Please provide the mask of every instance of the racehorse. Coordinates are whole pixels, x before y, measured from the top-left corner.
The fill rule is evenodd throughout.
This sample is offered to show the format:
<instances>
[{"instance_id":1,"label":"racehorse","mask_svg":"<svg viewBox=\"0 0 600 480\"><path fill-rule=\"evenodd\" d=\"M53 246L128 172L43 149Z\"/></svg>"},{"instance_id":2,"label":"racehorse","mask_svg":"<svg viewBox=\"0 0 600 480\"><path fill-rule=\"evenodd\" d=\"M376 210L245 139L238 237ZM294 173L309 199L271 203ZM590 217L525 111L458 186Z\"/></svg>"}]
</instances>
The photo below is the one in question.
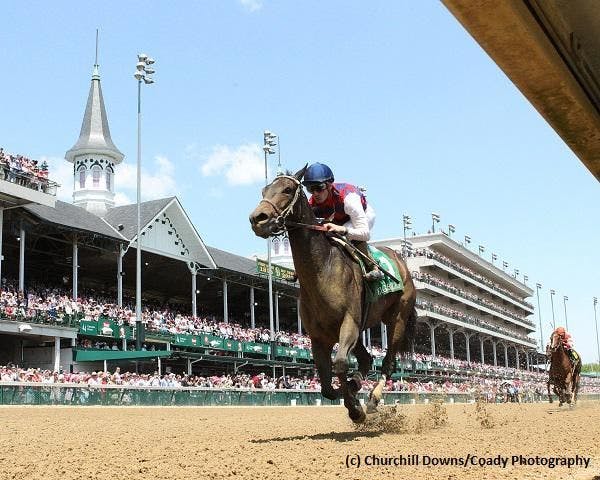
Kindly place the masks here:
<instances>
[{"instance_id":1,"label":"racehorse","mask_svg":"<svg viewBox=\"0 0 600 480\"><path fill-rule=\"evenodd\" d=\"M416 290L406 264L393 249L382 248L397 265L404 285L404 290L387 294L370 304L366 321L361 321L365 307L363 300L364 287L361 267L342 249L332 244L319 225L304 193L301 182L307 166L293 175L280 175L262 190L262 199L250 216L251 228L257 236L267 238L287 230L294 263L300 286L300 312L303 324L311 340L313 357L320 377L322 396L334 400L342 396L350 418L356 423L364 422L366 415L356 396L372 365L372 358L362 342L361 332L382 322L387 326L387 339L388 349L383 361L380 380L370 393L367 412L373 413L381 399L384 385L395 369L396 353L408 350L416 329ZM352 352L358 360L358 372L348 379L349 364L348 356ZM340 387L335 389L332 385L332 372L339 377ZM337 342L339 346L332 363L332 349Z\"/></svg>"},{"instance_id":2,"label":"racehorse","mask_svg":"<svg viewBox=\"0 0 600 480\"><path fill-rule=\"evenodd\" d=\"M561 337L558 333L554 332L551 337L547 352L550 358L550 362L549 379L547 383L549 402L552 403L553 401L550 389L552 383L554 392L559 397L559 406L566 402L570 405L574 405L577 400L577 396L579 385L579 379L581 367L581 360L579 357L574 365L573 365L563 345Z\"/></svg>"}]
</instances>

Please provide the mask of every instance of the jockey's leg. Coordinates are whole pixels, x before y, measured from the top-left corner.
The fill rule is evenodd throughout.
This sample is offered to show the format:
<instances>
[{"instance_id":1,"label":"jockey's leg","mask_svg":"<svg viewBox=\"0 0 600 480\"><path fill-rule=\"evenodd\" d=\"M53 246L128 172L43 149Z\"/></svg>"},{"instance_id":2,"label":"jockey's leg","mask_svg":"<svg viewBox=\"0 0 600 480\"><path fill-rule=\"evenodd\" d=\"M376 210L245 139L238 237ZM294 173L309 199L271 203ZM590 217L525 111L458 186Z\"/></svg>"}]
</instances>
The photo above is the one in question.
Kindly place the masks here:
<instances>
[{"instance_id":1,"label":"jockey's leg","mask_svg":"<svg viewBox=\"0 0 600 480\"><path fill-rule=\"evenodd\" d=\"M365 279L369 281L374 281L379 280L383 277L383 273L379 269L368 248L368 245L366 241L353 241L354 246L364 255L371 260L371 262L365 261Z\"/></svg>"}]
</instances>

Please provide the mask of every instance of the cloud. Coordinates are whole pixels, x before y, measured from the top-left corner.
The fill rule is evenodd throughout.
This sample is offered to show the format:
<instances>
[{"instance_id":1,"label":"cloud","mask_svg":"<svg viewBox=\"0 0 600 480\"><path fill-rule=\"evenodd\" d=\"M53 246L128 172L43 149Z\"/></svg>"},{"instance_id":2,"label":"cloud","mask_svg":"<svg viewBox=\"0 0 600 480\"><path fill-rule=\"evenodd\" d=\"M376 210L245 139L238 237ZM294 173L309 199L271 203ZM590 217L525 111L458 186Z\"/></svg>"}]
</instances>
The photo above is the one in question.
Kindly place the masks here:
<instances>
[{"instance_id":1,"label":"cloud","mask_svg":"<svg viewBox=\"0 0 600 480\"><path fill-rule=\"evenodd\" d=\"M156 156L149 168L142 167L142 201L174 196L177 192L177 183L175 179L175 171L173 163L167 158L163 156ZM73 164L62 158L41 156L40 162L45 160L49 166L49 178L61 185L57 191L57 198L66 202L72 203L73 185ZM137 168L135 164L123 163L115 167L115 205L121 205L133 203L137 196Z\"/></svg>"},{"instance_id":2,"label":"cloud","mask_svg":"<svg viewBox=\"0 0 600 480\"><path fill-rule=\"evenodd\" d=\"M156 156L153 161L150 168L145 168L142 163L141 181L142 185L141 196L143 201L173 196L177 193L177 183L174 175L175 171L173 163L167 158L163 156ZM137 198L137 166L134 164L125 163L116 167L115 178L115 201L131 203L128 198Z\"/></svg>"},{"instance_id":3,"label":"cloud","mask_svg":"<svg viewBox=\"0 0 600 480\"><path fill-rule=\"evenodd\" d=\"M201 166L200 170L203 176L207 177L220 175L224 176L228 184L233 186L253 184L264 179L264 160L261 156L261 149L258 144L246 144L236 148L220 145L214 147L212 152Z\"/></svg>"},{"instance_id":4,"label":"cloud","mask_svg":"<svg viewBox=\"0 0 600 480\"><path fill-rule=\"evenodd\" d=\"M239 2L242 6L244 8L249 12L253 12L261 10L263 6L263 4L262 0L239 0Z\"/></svg>"}]
</instances>

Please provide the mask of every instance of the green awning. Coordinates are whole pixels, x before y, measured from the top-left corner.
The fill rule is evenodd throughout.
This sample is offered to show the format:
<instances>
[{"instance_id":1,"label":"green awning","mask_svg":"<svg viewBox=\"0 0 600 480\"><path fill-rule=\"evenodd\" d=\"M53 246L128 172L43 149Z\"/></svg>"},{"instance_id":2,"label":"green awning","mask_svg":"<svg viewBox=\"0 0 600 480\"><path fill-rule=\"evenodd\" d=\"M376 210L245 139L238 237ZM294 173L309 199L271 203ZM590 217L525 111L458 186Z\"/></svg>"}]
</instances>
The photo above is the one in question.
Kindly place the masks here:
<instances>
[{"instance_id":1,"label":"green awning","mask_svg":"<svg viewBox=\"0 0 600 480\"><path fill-rule=\"evenodd\" d=\"M73 360L78 362L89 361L120 360L130 360L151 358L155 358L159 357L163 358L170 357L172 352L170 351L137 351L133 350L129 351L107 350L97 350L77 349L73 349Z\"/></svg>"}]
</instances>

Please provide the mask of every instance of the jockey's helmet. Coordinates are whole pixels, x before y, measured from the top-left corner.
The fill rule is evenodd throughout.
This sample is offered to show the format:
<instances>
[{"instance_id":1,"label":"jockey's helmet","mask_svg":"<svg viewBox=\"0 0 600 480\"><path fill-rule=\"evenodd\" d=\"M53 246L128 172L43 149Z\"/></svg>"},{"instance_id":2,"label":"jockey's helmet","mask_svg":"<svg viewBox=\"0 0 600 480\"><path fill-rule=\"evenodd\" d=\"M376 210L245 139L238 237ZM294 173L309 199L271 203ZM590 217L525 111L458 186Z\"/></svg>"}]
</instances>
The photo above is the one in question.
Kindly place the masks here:
<instances>
[{"instance_id":1,"label":"jockey's helmet","mask_svg":"<svg viewBox=\"0 0 600 480\"><path fill-rule=\"evenodd\" d=\"M555 329L555 333L557 333L559 335L564 335L566 332L565 328L561 326L560 326Z\"/></svg>"},{"instance_id":2,"label":"jockey's helmet","mask_svg":"<svg viewBox=\"0 0 600 480\"><path fill-rule=\"evenodd\" d=\"M314 163L308 167L304 175L303 184L304 186L308 187L312 185L325 183L326 182L334 182L334 176L332 171L329 166L319 163Z\"/></svg>"}]
</instances>

